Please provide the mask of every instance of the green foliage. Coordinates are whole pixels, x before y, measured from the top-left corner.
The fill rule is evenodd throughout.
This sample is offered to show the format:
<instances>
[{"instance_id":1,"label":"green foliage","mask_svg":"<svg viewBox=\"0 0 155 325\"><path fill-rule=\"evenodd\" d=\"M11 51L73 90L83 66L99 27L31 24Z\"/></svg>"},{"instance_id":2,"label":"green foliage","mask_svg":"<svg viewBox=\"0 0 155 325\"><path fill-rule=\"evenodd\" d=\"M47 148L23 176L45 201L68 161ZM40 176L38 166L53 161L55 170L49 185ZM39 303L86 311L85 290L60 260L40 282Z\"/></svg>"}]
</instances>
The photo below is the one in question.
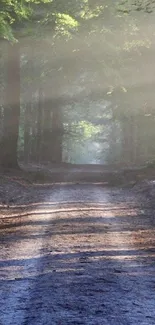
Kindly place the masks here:
<instances>
[{"instance_id":1,"label":"green foliage","mask_svg":"<svg viewBox=\"0 0 155 325\"><path fill-rule=\"evenodd\" d=\"M76 32L77 28L82 21L90 20L95 17L98 17L105 7L97 2L95 6L91 5L89 0L66 0L68 1L60 0L2 0L0 7L0 37L11 41L15 41L14 31L20 26L25 26L25 21L29 22L31 27L31 23L38 25L38 27L45 28L50 25L55 31L57 36L62 35L68 35L72 32ZM30 26L28 33L33 33Z\"/></svg>"},{"instance_id":2,"label":"green foliage","mask_svg":"<svg viewBox=\"0 0 155 325\"><path fill-rule=\"evenodd\" d=\"M78 21L73 17L68 14L64 13L56 12L52 12L47 13L45 17L39 22L42 27L46 28L46 26L54 27L53 28L53 29L55 32L55 37L63 36L70 36L70 34L74 31L76 31L79 25ZM43 32L44 34L44 29Z\"/></svg>"},{"instance_id":3,"label":"green foliage","mask_svg":"<svg viewBox=\"0 0 155 325\"><path fill-rule=\"evenodd\" d=\"M26 5L25 1L11 0L2 0L2 2L0 6L0 37L11 41L15 41L15 38L13 34L12 29L13 25L19 22L23 19L28 19L31 13L31 10L29 6L27 5Z\"/></svg>"},{"instance_id":4,"label":"green foliage","mask_svg":"<svg viewBox=\"0 0 155 325\"><path fill-rule=\"evenodd\" d=\"M0 12L0 16L1 14L0 19L0 38L3 38L11 41L15 41L15 39L12 32L12 29L9 24L5 19L5 15L2 15L2 12Z\"/></svg>"},{"instance_id":5,"label":"green foliage","mask_svg":"<svg viewBox=\"0 0 155 325\"><path fill-rule=\"evenodd\" d=\"M38 5L42 3L47 4L53 2L50 0L1 0L0 9L0 38L2 38L6 39L10 41L14 41L16 40L14 36L13 29L18 26L18 24L26 20L30 19L33 13L34 5Z\"/></svg>"},{"instance_id":6,"label":"green foliage","mask_svg":"<svg viewBox=\"0 0 155 325\"><path fill-rule=\"evenodd\" d=\"M86 141L86 140L95 138L98 133L100 133L101 129L101 126L99 125L95 125L92 123L86 120L81 120L78 122L72 122L70 126L69 127L69 132L78 142L82 140L82 141ZM79 117L80 119L80 116Z\"/></svg>"},{"instance_id":7,"label":"green foliage","mask_svg":"<svg viewBox=\"0 0 155 325\"><path fill-rule=\"evenodd\" d=\"M69 127L69 133L65 136L64 141L64 150L66 153L65 157L66 156L68 157L68 161L74 163L79 163L98 162L98 158L100 157L100 152L103 144L99 144L98 139L99 135L102 131L103 127L99 125L94 125L93 123L89 122L86 120L81 120L78 122L72 122L70 126Z\"/></svg>"}]
</instances>

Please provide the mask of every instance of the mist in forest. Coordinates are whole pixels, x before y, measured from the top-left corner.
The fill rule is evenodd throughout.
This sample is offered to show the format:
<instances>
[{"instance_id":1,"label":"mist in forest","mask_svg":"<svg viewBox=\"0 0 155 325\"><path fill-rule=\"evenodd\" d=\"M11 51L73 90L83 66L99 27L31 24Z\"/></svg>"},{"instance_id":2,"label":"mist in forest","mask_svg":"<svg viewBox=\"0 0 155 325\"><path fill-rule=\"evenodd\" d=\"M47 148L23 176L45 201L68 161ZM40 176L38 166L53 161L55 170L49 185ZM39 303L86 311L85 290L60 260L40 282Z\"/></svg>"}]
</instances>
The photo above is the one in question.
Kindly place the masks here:
<instances>
[{"instance_id":1,"label":"mist in forest","mask_svg":"<svg viewBox=\"0 0 155 325\"><path fill-rule=\"evenodd\" d=\"M33 33L24 35L22 28L18 27L19 42L9 42L1 39L0 74L0 133L3 163L9 165L15 164L17 159L21 162L28 163L34 162L38 164L48 163L57 164L67 163L74 164L106 164L139 165L155 159L155 127L154 92L155 77L154 70L154 10L150 7L145 10L144 6L135 8L142 8L130 11L129 2L127 7L120 6L114 9L111 2L103 8L100 1L95 1L93 6L91 0L83 15L77 7L74 14L68 13L58 13L54 28L41 28L41 32L37 34L34 23L30 26ZM39 14L43 15L44 11L39 8ZM15 149L17 140L19 146Z\"/></svg>"}]
</instances>

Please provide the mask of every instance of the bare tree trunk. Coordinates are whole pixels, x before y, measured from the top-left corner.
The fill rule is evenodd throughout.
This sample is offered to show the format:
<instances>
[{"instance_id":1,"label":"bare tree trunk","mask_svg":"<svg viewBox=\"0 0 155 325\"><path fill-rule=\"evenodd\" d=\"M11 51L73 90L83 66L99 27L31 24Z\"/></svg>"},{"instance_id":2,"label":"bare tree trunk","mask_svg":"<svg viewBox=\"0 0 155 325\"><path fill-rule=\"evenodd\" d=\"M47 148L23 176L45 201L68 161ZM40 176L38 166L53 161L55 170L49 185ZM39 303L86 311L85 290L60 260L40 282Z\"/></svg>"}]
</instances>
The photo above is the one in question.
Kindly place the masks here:
<instances>
[{"instance_id":1,"label":"bare tree trunk","mask_svg":"<svg viewBox=\"0 0 155 325\"><path fill-rule=\"evenodd\" d=\"M1 154L0 165L4 167L13 168L18 168L17 153L18 135L19 129L20 107L20 50L19 43L12 45L8 42L8 54L7 69L6 92L4 112L4 121L3 136L1 142Z\"/></svg>"},{"instance_id":2,"label":"bare tree trunk","mask_svg":"<svg viewBox=\"0 0 155 325\"><path fill-rule=\"evenodd\" d=\"M31 103L29 103L31 102L27 103L25 108L25 112L24 116L25 114L24 129L24 162L27 163L28 163L29 159L30 151L30 140L31 124Z\"/></svg>"},{"instance_id":3,"label":"bare tree trunk","mask_svg":"<svg viewBox=\"0 0 155 325\"><path fill-rule=\"evenodd\" d=\"M37 110L36 106L37 108L37 103L35 97L36 96L33 96L32 103L31 121L31 138L30 136L31 142L31 150L30 157L31 155L31 160L36 162L36 152L37 146L36 148L37 142Z\"/></svg>"},{"instance_id":4,"label":"bare tree trunk","mask_svg":"<svg viewBox=\"0 0 155 325\"><path fill-rule=\"evenodd\" d=\"M51 129L51 108L49 104L50 104L47 99L44 103L43 116L43 121L42 136L41 153L41 160L45 162L50 161L51 157L51 149L52 151L51 144L51 136L52 138Z\"/></svg>"},{"instance_id":5,"label":"bare tree trunk","mask_svg":"<svg viewBox=\"0 0 155 325\"><path fill-rule=\"evenodd\" d=\"M62 110L60 106L56 106L52 111L53 112L52 117L52 152L52 156L51 158L52 162L57 163L59 163L58 164L62 162L62 151L63 133L63 127L62 114Z\"/></svg>"},{"instance_id":6,"label":"bare tree trunk","mask_svg":"<svg viewBox=\"0 0 155 325\"><path fill-rule=\"evenodd\" d=\"M1 139L3 135L3 109L4 108L0 107L0 142L1 140Z\"/></svg>"},{"instance_id":7,"label":"bare tree trunk","mask_svg":"<svg viewBox=\"0 0 155 325\"><path fill-rule=\"evenodd\" d=\"M38 102L37 119L37 131L36 148L36 158L37 162L40 162L41 155L41 151L42 135L42 130L43 114L43 92L41 86L39 87L38 96Z\"/></svg>"},{"instance_id":8,"label":"bare tree trunk","mask_svg":"<svg viewBox=\"0 0 155 325\"><path fill-rule=\"evenodd\" d=\"M62 154L63 130L63 122L61 104L59 104L58 100L46 99L45 104L44 102L43 117L43 121L42 142L42 160L44 161L48 161L54 163L61 163L62 161Z\"/></svg>"},{"instance_id":9,"label":"bare tree trunk","mask_svg":"<svg viewBox=\"0 0 155 325\"><path fill-rule=\"evenodd\" d=\"M127 164L132 163L133 163L135 159L134 158L135 154L134 153L135 150L134 149L135 144L134 137L134 117L132 116L127 116L122 119L122 156L122 161Z\"/></svg>"}]
</instances>

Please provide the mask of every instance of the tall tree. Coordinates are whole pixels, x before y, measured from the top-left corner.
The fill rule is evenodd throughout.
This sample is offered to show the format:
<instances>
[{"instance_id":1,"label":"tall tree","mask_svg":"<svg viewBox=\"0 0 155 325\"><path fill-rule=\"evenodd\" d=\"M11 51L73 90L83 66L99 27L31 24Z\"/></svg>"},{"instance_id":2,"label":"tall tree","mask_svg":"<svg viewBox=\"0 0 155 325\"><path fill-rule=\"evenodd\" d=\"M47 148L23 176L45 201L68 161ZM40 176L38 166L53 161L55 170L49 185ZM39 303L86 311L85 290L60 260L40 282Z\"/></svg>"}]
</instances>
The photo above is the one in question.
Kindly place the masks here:
<instances>
[{"instance_id":1,"label":"tall tree","mask_svg":"<svg viewBox=\"0 0 155 325\"><path fill-rule=\"evenodd\" d=\"M18 133L19 129L20 107L20 50L19 43L16 43L13 45L8 42L8 53L7 63L6 86L5 100L4 111L4 120L3 135L1 141L1 158L0 162L1 166L6 167L16 168L18 166L17 159L17 151Z\"/></svg>"}]
</instances>

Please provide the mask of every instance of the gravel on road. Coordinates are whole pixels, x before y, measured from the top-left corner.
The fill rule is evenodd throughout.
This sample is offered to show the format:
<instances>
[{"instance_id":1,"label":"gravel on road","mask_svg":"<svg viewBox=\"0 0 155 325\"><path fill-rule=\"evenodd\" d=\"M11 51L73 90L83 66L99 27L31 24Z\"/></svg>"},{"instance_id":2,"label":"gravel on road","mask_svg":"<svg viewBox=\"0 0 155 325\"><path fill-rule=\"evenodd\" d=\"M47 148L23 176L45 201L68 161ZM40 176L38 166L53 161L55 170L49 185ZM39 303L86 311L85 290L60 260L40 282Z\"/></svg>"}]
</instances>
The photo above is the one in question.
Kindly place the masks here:
<instances>
[{"instance_id":1,"label":"gravel on road","mask_svg":"<svg viewBox=\"0 0 155 325\"><path fill-rule=\"evenodd\" d=\"M1 205L0 236L0 325L139 325L155 325L155 209L143 200L143 196L136 195L132 189L105 188L101 185L85 184L69 185L57 185L33 191L29 194L32 198L27 202L20 201L20 203L7 206Z\"/></svg>"}]
</instances>

